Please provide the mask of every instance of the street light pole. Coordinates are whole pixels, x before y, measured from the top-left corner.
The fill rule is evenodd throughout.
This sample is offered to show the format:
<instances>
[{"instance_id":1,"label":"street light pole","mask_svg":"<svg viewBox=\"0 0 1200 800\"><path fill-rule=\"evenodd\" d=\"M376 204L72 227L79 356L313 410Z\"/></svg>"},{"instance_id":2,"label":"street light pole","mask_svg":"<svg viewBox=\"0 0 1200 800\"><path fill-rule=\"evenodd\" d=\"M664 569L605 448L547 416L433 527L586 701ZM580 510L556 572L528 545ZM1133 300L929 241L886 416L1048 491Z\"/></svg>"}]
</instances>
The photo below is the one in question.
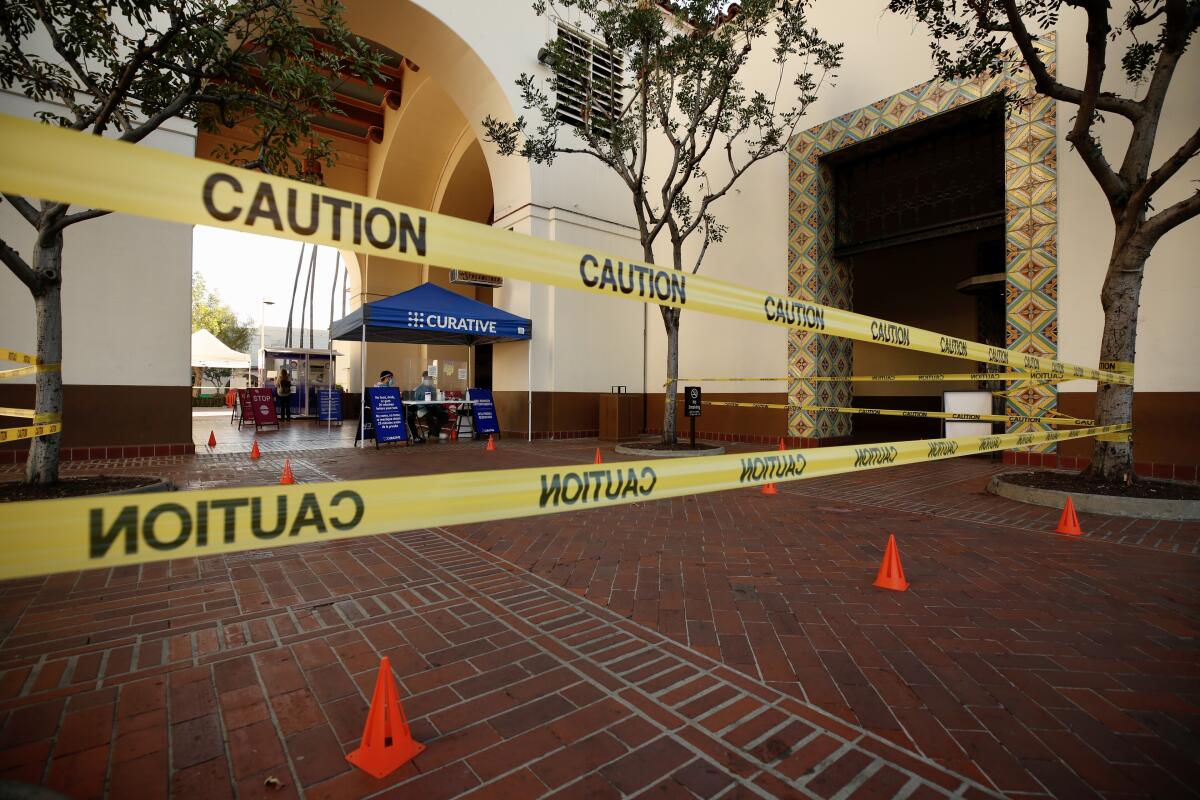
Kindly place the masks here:
<instances>
[{"instance_id":1,"label":"street light pole","mask_svg":"<svg viewBox=\"0 0 1200 800\"><path fill-rule=\"evenodd\" d=\"M260 315L260 328L259 351L263 355L260 359L260 370L265 371L265 310L267 305L274 305L274 301L263 298L261 301L262 305ZM263 380L264 376L260 373L260 388L263 384Z\"/></svg>"}]
</instances>

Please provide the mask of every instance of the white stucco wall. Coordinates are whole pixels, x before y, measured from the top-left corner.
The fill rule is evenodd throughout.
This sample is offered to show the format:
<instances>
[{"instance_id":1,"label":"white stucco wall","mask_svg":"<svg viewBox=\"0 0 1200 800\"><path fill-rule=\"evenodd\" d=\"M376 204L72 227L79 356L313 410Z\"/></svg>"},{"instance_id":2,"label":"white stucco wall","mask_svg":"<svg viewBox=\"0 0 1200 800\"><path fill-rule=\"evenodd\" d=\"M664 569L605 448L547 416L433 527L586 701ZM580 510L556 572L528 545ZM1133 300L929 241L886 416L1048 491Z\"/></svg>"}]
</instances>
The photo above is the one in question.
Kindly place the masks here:
<instances>
[{"instance_id":1,"label":"white stucco wall","mask_svg":"<svg viewBox=\"0 0 1200 800\"><path fill-rule=\"evenodd\" d=\"M187 386L190 382L190 296L192 257L192 227L115 214L73 225L64 232L63 285L63 377L66 384L146 386ZM36 333L33 300L28 290L6 267L0 270L0 344L23 352L36 353ZM35 231L7 202L0 205L0 237L29 261ZM175 120L146 139L143 145L189 156L194 155L194 125ZM21 95L0 91L0 113L29 118L38 107Z\"/></svg>"}]
</instances>

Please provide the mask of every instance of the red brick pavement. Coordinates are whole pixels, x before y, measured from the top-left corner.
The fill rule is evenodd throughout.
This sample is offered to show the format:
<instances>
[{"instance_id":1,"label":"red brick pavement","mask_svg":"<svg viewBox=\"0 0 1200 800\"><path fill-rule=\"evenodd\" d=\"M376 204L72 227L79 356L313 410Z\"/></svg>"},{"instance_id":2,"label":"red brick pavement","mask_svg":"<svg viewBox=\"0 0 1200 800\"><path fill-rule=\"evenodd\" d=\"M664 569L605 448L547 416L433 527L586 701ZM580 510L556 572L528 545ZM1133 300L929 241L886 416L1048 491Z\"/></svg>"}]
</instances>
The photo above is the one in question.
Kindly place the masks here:
<instances>
[{"instance_id":1,"label":"red brick pavement","mask_svg":"<svg viewBox=\"0 0 1200 800\"><path fill-rule=\"evenodd\" d=\"M784 796L988 796L982 788L882 739L752 680L555 586L508 567L443 531L423 531L356 541L9 582L3 604L25 609L0 654L0 769L4 777L44 783L73 797L363 797L400 785L406 797L628 796L644 791L683 797ZM397 673L414 735L429 746L422 756L381 782L351 768L342 757L359 740L380 657L387 655Z\"/></svg>"},{"instance_id":2,"label":"red brick pavement","mask_svg":"<svg viewBox=\"0 0 1200 800\"><path fill-rule=\"evenodd\" d=\"M419 796L631 793L646 789L684 795L804 794L885 796L965 790L964 775L1012 796L1192 796L1200 779L1200 660L1197 656L1197 526L1083 516L1088 538L1047 535L1057 514L981 494L994 465L972 459L789 484L774 499L745 491L346 543L10 582L0 592L0 773L116 795L135 778L141 791L209 796L216 787L254 797L268 772L285 782L280 795L357 796L381 787L341 761L359 736L379 654L393 657L415 730L432 748L398 776ZM301 481L461 469L467 445L292 454ZM260 483L277 473L282 452L257 462L224 455L91 465L93 471L164 471L186 486ZM593 443L505 444L470 468L590 461ZM888 530L897 534L912 590L899 595L869 588ZM578 735L563 721L598 714ZM467 538L493 555L455 544Z\"/></svg>"},{"instance_id":3,"label":"red brick pavement","mask_svg":"<svg viewBox=\"0 0 1200 800\"><path fill-rule=\"evenodd\" d=\"M748 490L562 516L553 523L514 521L465 526L458 533L498 555L741 671L1006 793L1063 796L1188 796L1197 794L1200 765L1200 644L1197 640L1200 574L1198 525L1082 515L1088 536L1073 540L1051 534L1059 513L983 494L983 485L999 466L970 459L789 484L776 499ZM911 590L902 595L870 587L889 532L897 533Z\"/></svg>"}]
</instances>

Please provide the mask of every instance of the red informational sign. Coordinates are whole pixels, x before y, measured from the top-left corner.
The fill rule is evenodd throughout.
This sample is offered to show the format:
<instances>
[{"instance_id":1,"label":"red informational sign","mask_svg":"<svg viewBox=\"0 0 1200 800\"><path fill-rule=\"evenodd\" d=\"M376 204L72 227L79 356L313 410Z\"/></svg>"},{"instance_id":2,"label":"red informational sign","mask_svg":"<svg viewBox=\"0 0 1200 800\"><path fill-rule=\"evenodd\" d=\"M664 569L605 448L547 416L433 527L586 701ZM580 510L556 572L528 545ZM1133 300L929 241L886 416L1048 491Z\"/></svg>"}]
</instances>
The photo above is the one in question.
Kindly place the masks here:
<instances>
[{"instance_id":1,"label":"red informational sign","mask_svg":"<svg viewBox=\"0 0 1200 800\"><path fill-rule=\"evenodd\" d=\"M256 426L272 425L279 426L274 398L271 392L266 389L249 389L250 403Z\"/></svg>"},{"instance_id":2,"label":"red informational sign","mask_svg":"<svg viewBox=\"0 0 1200 800\"><path fill-rule=\"evenodd\" d=\"M250 398L250 389L237 389L238 408L240 415L238 418L238 425L239 429L244 425L256 424L256 422Z\"/></svg>"}]
</instances>

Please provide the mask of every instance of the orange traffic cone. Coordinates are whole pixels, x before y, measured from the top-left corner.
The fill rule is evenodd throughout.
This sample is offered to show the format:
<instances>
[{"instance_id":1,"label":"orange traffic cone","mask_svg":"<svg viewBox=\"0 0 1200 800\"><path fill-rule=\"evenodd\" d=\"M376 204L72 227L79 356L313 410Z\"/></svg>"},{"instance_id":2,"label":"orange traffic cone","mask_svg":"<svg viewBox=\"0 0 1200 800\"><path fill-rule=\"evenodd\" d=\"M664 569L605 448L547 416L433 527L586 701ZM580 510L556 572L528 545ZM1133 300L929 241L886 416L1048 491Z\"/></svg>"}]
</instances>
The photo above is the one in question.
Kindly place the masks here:
<instances>
[{"instance_id":1,"label":"orange traffic cone","mask_svg":"<svg viewBox=\"0 0 1200 800\"><path fill-rule=\"evenodd\" d=\"M774 496L778 494L778 490L776 484L772 482L764 485L761 491L762 494L768 496ZM783 438L781 436L779 450L782 451L786 449L785 447Z\"/></svg>"},{"instance_id":2,"label":"orange traffic cone","mask_svg":"<svg viewBox=\"0 0 1200 800\"><path fill-rule=\"evenodd\" d=\"M207 444L209 448L214 447L218 444L215 436L215 432L210 430L210 436Z\"/></svg>"},{"instance_id":3,"label":"orange traffic cone","mask_svg":"<svg viewBox=\"0 0 1200 800\"><path fill-rule=\"evenodd\" d=\"M1068 496L1056 530L1057 533L1077 536L1082 534L1075 508L1072 499Z\"/></svg>"},{"instance_id":4,"label":"orange traffic cone","mask_svg":"<svg viewBox=\"0 0 1200 800\"><path fill-rule=\"evenodd\" d=\"M253 442L251 450L249 456L251 460L257 460L261 457L261 453L256 438Z\"/></svg>"},{"instance_id":5,"label":"orange traffic cone","mask_svg":"<svg viewBox=\"0 0 1200 800\"><path fill-rule=\"evenodd\" d=\"M286 459L279 483L282 485L292 485L296 482L292 471L290 467L290 459Z\"/></svg>"},{"instance_id":6,"label":"orange traffic cone","mask_svg":"<svg viewBox=\"0 0 1200 800\"><path fill-rule=\"evenodd\" d=\"M426 747L414 740L398 697L398 690L391 670L389 658L385 656L381 660L380 668L360 747L346 756L347 761L376 778L383 778L421 753Z\"/></svg>"},{"instance_id":7,"label":"orange traffic cone","mask_svg":"<svg viewBox=\"0 0 1200 800\"><path fill-rule=\"evenodd\" d=\"M910 585L905 579L894 534L889 534L889 539L878 575L873 585L877 587L897 591L906 591Z\"/></svg>"},{"instance_id":8,"label":"orange traffic cone","mask_svg":"<svg viewBox=\"0 0 1200 800\"><path fill-rule=\"evenodd\" d=\"M486 451L491 452L497 449L495 445L493 435L489 435L488 444L487 442Z\"/></svg>"},{"instance_id":9,"label":"orange traffic cone","mask_svg":"<svg viewBox=\"0 0 1200 800\"><path fill-rule=\"evenodd\" d=\"M602 456L600 448L597 447L595 452L594 463L598 465L603 463Z\"/></svg>"}]
</instances>

